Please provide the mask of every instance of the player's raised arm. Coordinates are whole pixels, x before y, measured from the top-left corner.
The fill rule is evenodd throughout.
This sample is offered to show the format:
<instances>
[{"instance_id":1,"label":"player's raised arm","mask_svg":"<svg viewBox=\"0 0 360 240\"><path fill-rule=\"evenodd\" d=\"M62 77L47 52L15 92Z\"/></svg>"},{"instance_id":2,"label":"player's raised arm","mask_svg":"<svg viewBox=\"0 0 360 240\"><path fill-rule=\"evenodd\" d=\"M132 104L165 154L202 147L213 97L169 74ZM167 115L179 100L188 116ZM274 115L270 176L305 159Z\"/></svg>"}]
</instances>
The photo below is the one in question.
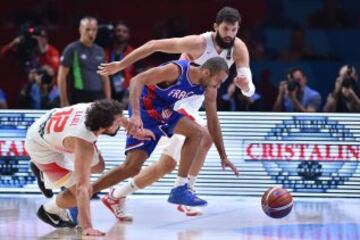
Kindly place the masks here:
<instances>
[{"instance_id":1,"label":"player's raised arm","mask_svg":"<svg viewBox=\"0 0 360 240\"><path fill-rule=\"evenodd\" d=\"M243 43L240 39L236 39L235 43L234 54L234 58L237 70L237 75L234 79L234 82L237 87L240 88L244 96L251 97L255 92L255 87L252 80L252 74L250 69L249 58L249 54L248 49L244 42Z\"/></svg>"},{"instance_id":2,"label":"player's raised arm","mask_svg":"<svg viewBox=\"0 0 360 240\"><path fill-rule=\"evenodd\" d=\"M212 86L210 86L206 88L205 97L205 103L207 118L208 129L211 136L213 140L219 154L220 155L222 168L225 169L225 167L230 167L232 171L233 171L235 175L238 175L239 173L237 169L230 161L227 156L224 145L221 129L217 113L217 107L216 103L217 93L217 88Z\"/></svg>"},{"instance_id":3,"label":"player's raised arm","mask_svg":"<svg viewBox=\"0 0 360 240\"><path fill-rule=\"evenodd\" d=\"M132 115L128 123L128 128L127 130L129 135L135 135L138 130L142 128L142 122L140 116L140 99L142 90L145 85L155 85L162 82L171 82L176 81L179 76L180 71L177 65L173 64L167 64L167 65L156 67L148 70L140 74L133 78L130 82L129 94L130 102L132 109Z\"/></svg>"},{"instance_id":4,"label":"player's raised arm","mask_svg":"<svg viewBox=\"0 0 360 240\"><path fill-rule=\"evenodd\" d=\"M122 70L134 63L156 52L160 52L178 54L185 52L201 51L205 44L203 37L196 35L192 35L179 38L175 38L156 40L152 40L146 43L133 51L120 61L116 61L109 63L105 63L101 64L98 68L98 73L103 76L113 75L117 72Z\"/></svg>"}]
</instances>

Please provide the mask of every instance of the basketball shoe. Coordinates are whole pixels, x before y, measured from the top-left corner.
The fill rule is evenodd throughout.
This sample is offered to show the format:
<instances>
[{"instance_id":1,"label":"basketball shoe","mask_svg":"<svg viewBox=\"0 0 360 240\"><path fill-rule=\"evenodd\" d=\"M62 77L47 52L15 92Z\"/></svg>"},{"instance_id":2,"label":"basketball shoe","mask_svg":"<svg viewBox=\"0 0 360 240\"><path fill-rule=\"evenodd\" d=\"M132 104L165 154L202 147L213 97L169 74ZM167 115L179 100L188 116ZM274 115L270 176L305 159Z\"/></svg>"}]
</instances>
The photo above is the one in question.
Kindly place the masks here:
<instances>
[{"instance_id":1,"label":"basketball shoe","mask_svg":"<svg viewBox=\"0 0 360 240\"><path fill-rule=\"evenodd\" d=\"M133 220L132 216L126 214L125 211L125 205L126 197L118 198L113 197L113 193L115 189L116 188L111 188L109 192L101 199L103 203L115 216L119 221L124 222L129 222L133 221Z\"/></svg>"}]
</instances>

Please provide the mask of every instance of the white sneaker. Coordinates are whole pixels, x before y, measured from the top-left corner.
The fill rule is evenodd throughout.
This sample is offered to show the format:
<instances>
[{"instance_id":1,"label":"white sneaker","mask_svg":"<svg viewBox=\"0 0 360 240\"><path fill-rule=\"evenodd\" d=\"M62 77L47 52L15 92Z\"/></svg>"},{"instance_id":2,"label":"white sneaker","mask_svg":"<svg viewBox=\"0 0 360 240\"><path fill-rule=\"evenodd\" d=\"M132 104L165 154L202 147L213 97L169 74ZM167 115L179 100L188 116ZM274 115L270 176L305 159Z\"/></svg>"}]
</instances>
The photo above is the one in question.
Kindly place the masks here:
<instances>
[{"instance_id":1,"label":"white sneaker","mask_svg":"<svg viewBox=\"0 0 360 240\"><path fill-rule=\"evenodd\" d=\"M119 221L124 222L129 222L133 221L133 217L125 213L125 203L126 199L125 197L121 198L117 198L113 197L113 191L116 189L112 188L109 192L108 194L107 194L101 199L104 205L111 211L112 211L115 216Z\"/></svg>"},{"instance_id":2,"label":"white sneaker","mask_svg":"<svg viewBox=\"0 0 360 240\"><path fill-rule=\"evenodd\" d=\"M191 207L183 205L178 205L177 210L186 214L186 216L201 216L203 212L202 213L202 208L200 207Z\"/></svg>"}]
</instances>

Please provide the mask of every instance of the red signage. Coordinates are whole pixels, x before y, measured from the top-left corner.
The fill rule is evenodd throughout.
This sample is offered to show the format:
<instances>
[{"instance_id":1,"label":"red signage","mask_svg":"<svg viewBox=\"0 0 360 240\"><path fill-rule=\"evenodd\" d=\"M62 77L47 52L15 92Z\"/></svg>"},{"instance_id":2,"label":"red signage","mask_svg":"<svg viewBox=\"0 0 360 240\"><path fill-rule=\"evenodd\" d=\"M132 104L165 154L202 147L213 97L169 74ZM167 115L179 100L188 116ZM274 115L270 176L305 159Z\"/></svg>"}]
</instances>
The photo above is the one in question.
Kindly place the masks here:
<instances>
[{"instance_id":1,"label":"red signage","mask_svg":"<svg viewBox=\"0 0 360 240\"><path fill-rule=\"evenodd\" d=\"M298 160L301 161L307 160L326 161L360 161L360 144L356 144L312 143L281 142L271 142L267 141L251 142L245 141L244 145L245 153L245 160L253 160L286 161Z\"/></svg>"},{"instance_id":2,"label":"red signage","mask_svg":"<svg viewBox=\"0 0 360 240\"><path fill-rule=\"evenodd\" d=\"M13 156L15 157L28 156L28 154L25 149L24 145L25 141L23 140L0 140L0 151L1 157L6 157Z\"/></svg>"}]
</instances>

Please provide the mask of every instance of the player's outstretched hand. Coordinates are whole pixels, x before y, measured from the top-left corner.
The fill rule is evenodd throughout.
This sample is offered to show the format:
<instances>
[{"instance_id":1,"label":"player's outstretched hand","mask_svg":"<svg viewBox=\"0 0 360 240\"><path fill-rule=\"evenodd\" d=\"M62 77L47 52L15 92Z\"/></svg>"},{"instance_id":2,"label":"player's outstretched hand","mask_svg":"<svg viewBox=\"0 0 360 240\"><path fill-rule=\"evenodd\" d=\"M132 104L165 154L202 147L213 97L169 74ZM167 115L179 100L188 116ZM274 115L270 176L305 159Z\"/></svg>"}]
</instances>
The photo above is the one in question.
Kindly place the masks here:
<instances>
[{"instance_id":1,"label":"player's outstretched hand","mask_svg":"<svg viewBox=\"0 0 360 240\"><path fill-rule=\"evenodd\" d=\"M119 63L117 62L112 62L108 63L103 63L100 65L98 67L97 73L101 75L102 76L106 76L113 75L118 72L122 70L119 66Z\"/></svg>"},{"instance_id":2,"label":"player's outstretched hand","mask_svg":"<svg viewBox=\"0 0 360 240\"><path fill-rule=\"evenodd\" d=\"M246 90L249 86L249 80L244 76L239 76L235 77L233 81L236 86L242 90L246 92Z\"/></svg>"},{"instance_id":3,"label":"player's outstretched hand","mask_svg":"<svg viewBox=\"0 0 360 240\"><path fill-rule=\"evenodd\" d=\"M139 129L133 137L139 140L144 140L148 141L151 140L155 140L155 136L153 132L151 130L145 129Z\"/></svg>"},{"instance_id":4,"label":"player's outstretched hand","mask_svg":"<svg viewBox=\"0 0 360 240\"><path fill-rule=\"evenodd\" d=\"M221 160L222 169L225 170L225 168L229 167L233 172L236 176L239 176L239 172L235 166L228 158L225 158Z\"/></svg>"},{"instance_id":5,"label":"player's outstretched hand","mask_svg":"<svg viewBox=\"0 0 360 240\"><path fill-rule=\"evenodd\" d=\"M105 233L95 229L89 227L82 230L82 235L85 236L104 236L105 234Z\"/></svg>"},{"instance_id":6,"label":"player's outstretched hand","mask_svg":"<svg viewBox=\"0 0 360 240\"><path fill-rule=\"evenodd\" d=\"M132 136L136 135L139 130L143 129L143 123L140 116L134 114L129 118L127 128L127 134L131 136Z\"/></svg>"}]
</instances>

